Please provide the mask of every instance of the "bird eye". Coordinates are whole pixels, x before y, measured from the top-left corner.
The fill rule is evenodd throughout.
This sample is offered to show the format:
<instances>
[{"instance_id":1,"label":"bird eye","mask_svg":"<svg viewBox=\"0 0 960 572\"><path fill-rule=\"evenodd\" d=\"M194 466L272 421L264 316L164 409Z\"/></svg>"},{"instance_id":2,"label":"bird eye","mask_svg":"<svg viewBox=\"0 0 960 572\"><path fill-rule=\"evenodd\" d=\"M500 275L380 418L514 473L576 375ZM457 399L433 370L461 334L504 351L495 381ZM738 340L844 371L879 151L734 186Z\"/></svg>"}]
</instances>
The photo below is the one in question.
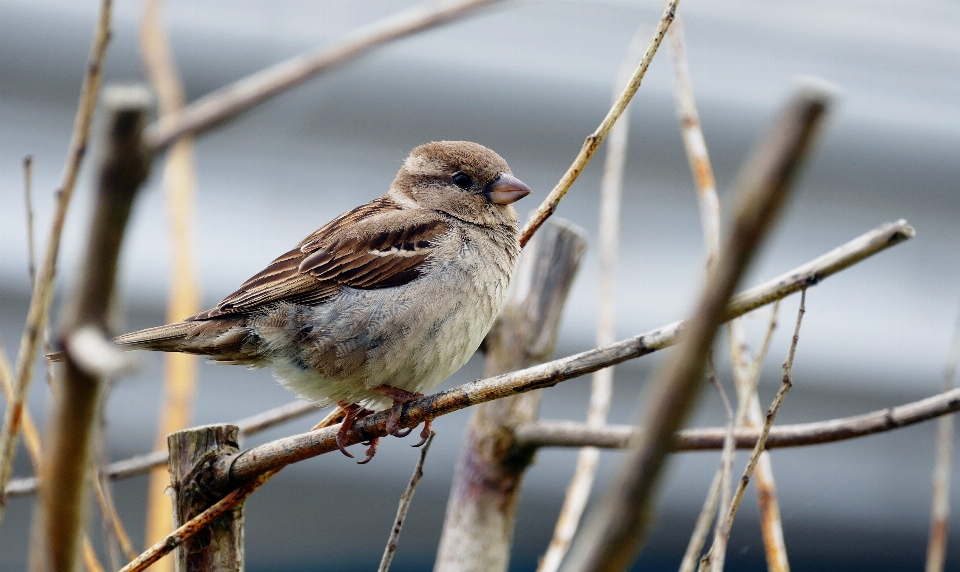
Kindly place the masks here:
<instances>
[{"instance_id":1,"label":"bird eye","mask_svg":"<svg viewBox=\"0 0 960 572\"><path fill-rule=\"evenodd\" d=\"M470 187L473 182L472 178L468 175L462 172L459 172L453 175L452 179L455 184L462 189L466 189Z\"/></svg>"}]
</instances>

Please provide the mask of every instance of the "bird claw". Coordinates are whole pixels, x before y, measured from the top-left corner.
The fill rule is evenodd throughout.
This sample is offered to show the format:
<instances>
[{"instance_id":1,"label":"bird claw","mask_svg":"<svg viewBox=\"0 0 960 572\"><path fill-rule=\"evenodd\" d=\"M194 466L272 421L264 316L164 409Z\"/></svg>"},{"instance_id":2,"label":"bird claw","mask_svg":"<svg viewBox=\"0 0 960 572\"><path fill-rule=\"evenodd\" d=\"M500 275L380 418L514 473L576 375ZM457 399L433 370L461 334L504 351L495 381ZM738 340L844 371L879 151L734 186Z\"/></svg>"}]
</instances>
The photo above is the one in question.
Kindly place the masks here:
<instances>
[{"instance_id":1,"label":"bird claw","mask_svg":"<svg viewBox=\"0 0 960 572\"><path fill-rule=\"evenodd\" d=\"M419 447L425 444L429 438L431 433L432 425L432 420L429 419L424 422L423 430L422 428L420 435L421 439L417 444L411 446L414 447Z\"/></svg>"},{"instance_id":2,"label":"bird claw","mask_svg":"<svg viewBox=\"0 0 960 572\"><path fill-rule=\"evenodd\" d=\"M375 438L363 443L364 444L368 445L368 446L364 460L357 463L362 465L367 463L372 460L375 455L376 454L379 442L379 438Z\"/></svg>"}]
</instances>

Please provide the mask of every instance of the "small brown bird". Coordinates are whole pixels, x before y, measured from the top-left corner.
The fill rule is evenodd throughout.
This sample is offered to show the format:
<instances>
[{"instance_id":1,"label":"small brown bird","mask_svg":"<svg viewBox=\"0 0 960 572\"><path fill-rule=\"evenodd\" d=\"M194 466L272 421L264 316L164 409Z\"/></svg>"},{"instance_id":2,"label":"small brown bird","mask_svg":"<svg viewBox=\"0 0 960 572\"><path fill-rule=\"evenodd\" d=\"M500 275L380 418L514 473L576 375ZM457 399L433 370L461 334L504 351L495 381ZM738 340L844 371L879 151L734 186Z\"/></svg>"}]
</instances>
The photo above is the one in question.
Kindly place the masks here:
<instances>
[{"instance_id":1,"label":"small brown bird","mask_svg":"<svg viewBox=\"0 0 960 572\"><path fill-rule=\"evenodd\" d=\"M460 368L477 349L501 308L520 250L517 212L510 205L532 191L512 174L506 162L494 152L473 142L443 141L421 145L410 153L386 194L338 217L300 242L212 309L180 322L119 336L115 341L126 348L199 354L221 363L271 368L282 386L319 405L338 404L347 413L337 436L338 448L349 457L342 440L356 418L393 407L388 430L396 436L406 436L395 429L403 404L422 395ZM368 443L365 464L374 456L378 439ZM431 431L428 420L421 433L421 446Z\"/></svg>"}]
</instances>

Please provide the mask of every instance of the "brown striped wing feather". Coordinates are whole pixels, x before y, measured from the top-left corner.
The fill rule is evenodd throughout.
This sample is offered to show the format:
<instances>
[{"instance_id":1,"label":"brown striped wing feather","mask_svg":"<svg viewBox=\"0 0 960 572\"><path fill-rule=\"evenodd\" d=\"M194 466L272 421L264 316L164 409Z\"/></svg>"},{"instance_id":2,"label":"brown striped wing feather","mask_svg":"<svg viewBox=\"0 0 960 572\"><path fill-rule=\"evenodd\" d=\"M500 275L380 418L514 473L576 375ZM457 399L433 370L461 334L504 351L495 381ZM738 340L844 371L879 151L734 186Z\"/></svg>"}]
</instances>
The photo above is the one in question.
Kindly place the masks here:
<instances>
[{"instance_id":1,"label":"brown striped wing feather","mask_svg":"<svg viewBox=\"0 0 960 572\"><path fill-rule=\"evenodd\" d=\"M420 276L424 262L428 260L436 240L449 229L440 215L431 211L413 212L401 210L392 200L385 196L343 214L309 236L294 249L277 258L265 269L242 284L238 290L225 298L214 308L188 319L195 321L221 316L253 313L269 304L282 301L311 305L320 304L333 297L345 286L362 289L384 288L405 284Z\"/></svg>"}]
</instances>

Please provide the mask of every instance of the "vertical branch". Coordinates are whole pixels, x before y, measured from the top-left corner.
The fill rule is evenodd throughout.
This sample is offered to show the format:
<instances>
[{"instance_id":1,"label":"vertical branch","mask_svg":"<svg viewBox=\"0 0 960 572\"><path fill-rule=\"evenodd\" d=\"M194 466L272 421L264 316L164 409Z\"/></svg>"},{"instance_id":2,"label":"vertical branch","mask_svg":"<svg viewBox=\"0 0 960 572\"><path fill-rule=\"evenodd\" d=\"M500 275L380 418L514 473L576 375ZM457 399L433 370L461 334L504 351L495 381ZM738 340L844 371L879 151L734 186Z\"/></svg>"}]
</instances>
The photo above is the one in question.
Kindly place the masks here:
<instances>
[{"instance_id":1,"label":"vertical branch","mask_svg":"<svg viewBox=\"0 0 960 572\"><path fill-rule=\"evenodd\" d=\"M25 445L35 473L39 473L42 460L41 443L38 429L28 409L23 409L22 431ZM13 375L8 357L1 343L0 346L0 383L5 400L10 401L13 391L11 380ZM98 559L88 536L84 534L83 541L83 559L88 572L95 572L103 569Z\"/></svg>"},{"instance_id":2,"label":"vertical branch","mask_svg":"<svg viewBox=\"0 0 960 572\"><path fill-rule=\"evenodd\" d=\"M765 448L772 424L787 393L792 386L792 370L802 319L805 313L805 303L806 289L801 292L801 299L794 332L788 354L783 366L783 376L781 386L773 402L768 410L759 436L747 465L741 478L732 502L726 511L721 513L722 518L718 520L717 532L713 545L701 561L700 570L703 571L708 569L712 572L722 572L725 560L726 549L735 516L737 512L748 484L753 474L761 455Z\"/></svg>"},{"instance_id":3,"label":"vertical branch","mask_svg":"<svg viewBox=\"0 0 960 572\"><path fill-rule=\"evenodd\" d=\"M141 139L150 103L150 95L141 87L116 87L107 92L104 99L108 114L106 144L99 170L98 190L86 255L62 329L65 360L65 373L61 389L56 397L48 431L49 437L41 470L40 505L35 523L31 565L32 570L74 570L76 562L89 489L92 435L102 378L115 374L119 358L105 333L121 242L134 197L149 171L149 160Z\"/></svg>"},{"instance_id":4,"label":"vertical branch","mask_svg":"<svg viewBox=\"0 0 960 572\"><path fill-rule=\"evenodd\" d=\"M720 237L720 205L713 171L697 110L686 56L682 22L678 21L671 31L671 43L674 54L674 78L676 105L685 147L697 190L708 268L712 265L716 258ZM771 327L756 361L751 368L746 359L746 342L741 320L737 318L727 324L728 338L735 382L737 387L738 402L736 424L743 424L745 416L747 427L758 427L762 422L762 415L756 393L756 384L759 377L762 358L768 348L776 313L774 309ZM770 455L765 450L759 465L756 482L762 533L769 570L775 572L788 572L789 568L783 536L780 514ZM684 560L686 566L692 566L694 553L698 554L702 546L691 542ZM717 494L711 490L703 510L716 510L716 503L708 501Z\"/></svg>"},{"instance_id":5,"label":"vertical branch","mask_svg":"<svg viewBox=\"0 0 960 572\"><path fill-rule=\"evenodd\" d=\"M192 136L183 136L176 141L166 155L163 177L168 202L172 255L171 279L166 316L167 322L175 322L200 311L196 272L192 254L193 216L195 177ZM162 0L149 0L145 6L141 26L141 49L146 70L157 94L161 118L181 112L186 99L163 23ZM165 373L156 442L157 449L165 447L167 435L187 427L191 421L197 374L197 357L185 354L168 353L164 355ZM151 472L147 496L146 545L154 544L172 530L172 507L164 493L171 480L164 467ZM172 560L161 561L158 570L172 570Z\"/></svg>"},{"instance_id":6,"label":"vertical branch","mask_svg":"<svg viewBox=\"0 0 960 572\"><path fill-rule=\"evenodd\" d=\"M432 432L421 450L412 476L405 491L401 496L396 516L377 572L388 572L398 545L399 537L410 505L418 485L423 476L423 468L427 454L434 438L436 433Z\"/></svg>"},{"instance_id":7,"label":"vertical branch","mask_svg":"<svg viewBox=\"0 0 960 572\"><path fill-rule=\"evenodd\" d=\"M471 419L449 497L444 525L434 571L485 572L506 571L509 560L516 505L524 472L533 459L533 449L520 449L514 445L513 429L518 425L536 420L541 393L535 391L479 405ZM487 337L487 356L484 371L484 377L512 371L547 361L553 353L564 303L586 246L582 233L568 224L557 223L547 227L532 245L524 250L514 284L514 293Z\"/></svg>"},{"instance_id":8,"label":"vertical branch","mask_svg":"<svg viewBox=\"0 0 960 572\"><path fill-rule=\"evenodd\" d=\"M175 524L180 527L205 511L222 497L203 479L218 456L238 453L239 428L234 425L210 425L172 433L167 439L170 453L169 466L173 496ZM237 571L243 570L243 503L241 502L220 516L208 526L188 540L176 550L176 568L178 572Z\"/></svg>"},{"instance_id":9,"label":"vertical branch","mask_svg":"<svg viewBox=\"0 0 960 572\"><path fill-rule=\"evenodd\" d=\"M934 472L931 517L931 525L928 544L925 572L942 572L945 562L948 537L948 530L950 507L950 482L953 430L953 417L948 415L938 419L936 447L937 454ZM944 372L944 392L953 389L960 359L960 313L958 318L948 359Z\"/></svg>"},{"instance_id":10,"label":"vertical branch","mask_svg":"<svg viewBox=\"0 0 960 572\"><path fill-rule=\"evenodd\" d=\"M600 194L599 248L600 266L600 286L596 332L596 341L598 348L616 341L615 320L615 278L618 256L621 197L629 134L629 106L610 132ZM588 501L599 461L599 448L587 447L580 450L573 476L569 485L547 550L540 562L537 572L556 572L568 550ZM593 373L590 398L586 422L590 426L601 427L606 424L613 391L613 377L614 367ZM614 86L614 97L621 92L630 78L634 64L642 54L644 36L638 28L629 45Z\"/></svg>"},{"instance_id":11,"label":"vertical branch","mask_svg":"<svg viewBox=\"0 0 960 572\"><path fill-rule=\"evenodd\" d=\"M36 281L36 263L34 237L34 218L32 200L32 167L33 157L28 154L23 160L24 182L24 191L28 256L28 272L30 280L31 290L34 286Z\"/></svg>"},{"instance_id":12,"label":"vertical branch","mask_svg":"<svg viewBox=\"0 0 960 572\"><path fill-rule=\"evenodd\" d=\"M574 543L562 570L589 572L627 569L640 549L649 526L653 498L666 456L673 442L674 434L683 424L691 411L702 384L705 360L713 342L718 325L726 318L726 307L735 287L763 238L772 226L819 130L830 98L823 89L810 85L796 93L771 130L760 142L742 169L735 188L739 189L733 227L701 293L696 312L684 334L683 342L658 371L643 399L643 412L637 424L644 429L634 438L616 479L587 520Z\"/></svg>"},{"instance_id":13,"label":"vertical branch","mask_svg":"<svg viewBox=\"0 0 960 572\"><path fill-rule=\"evenodd\" d=\"M32 378L33 368L52 299L53 283L62 232L67 210L86 149L102 77L102 64L109 39L112 8L112 0L102 0L99 17L83 83L66 164L57 196L57 202L42 264L34 284L25 328L22 336L17 359L12 398L8 400L0 436L0 490L5 490L11 474L24 403ZM4 497L0 494L0 524L3 517L5 505Z\"/></svg>"}]
</instances>

